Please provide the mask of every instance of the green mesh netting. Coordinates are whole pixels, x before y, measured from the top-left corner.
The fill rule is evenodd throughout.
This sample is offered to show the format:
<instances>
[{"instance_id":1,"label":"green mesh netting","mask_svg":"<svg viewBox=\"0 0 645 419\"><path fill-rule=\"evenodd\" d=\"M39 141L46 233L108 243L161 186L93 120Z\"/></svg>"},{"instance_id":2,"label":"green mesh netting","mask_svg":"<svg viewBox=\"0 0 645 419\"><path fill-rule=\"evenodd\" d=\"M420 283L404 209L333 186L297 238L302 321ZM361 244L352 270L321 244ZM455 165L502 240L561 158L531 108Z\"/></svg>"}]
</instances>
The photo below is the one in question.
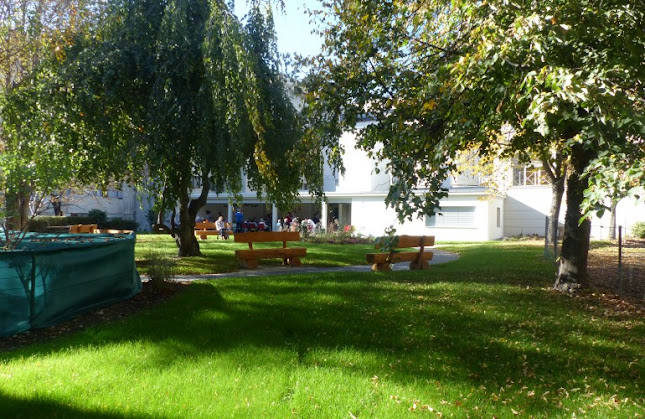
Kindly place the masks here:
<instances>
[{"instance_id":1,"label":"green mesh netting","mask_svg":"<svg viewBox=\"0 0 645 419\"><path fill-rule=\"evenodd\" d=\"M0 252L0 336L5 336L29 329L47 327L94 309L130 298L141 290L141 281L135 265L134 251L135 235L86 234L82 235L64 234L35 234L28 234L15 251Z\"/></svg>"}]
</instances>

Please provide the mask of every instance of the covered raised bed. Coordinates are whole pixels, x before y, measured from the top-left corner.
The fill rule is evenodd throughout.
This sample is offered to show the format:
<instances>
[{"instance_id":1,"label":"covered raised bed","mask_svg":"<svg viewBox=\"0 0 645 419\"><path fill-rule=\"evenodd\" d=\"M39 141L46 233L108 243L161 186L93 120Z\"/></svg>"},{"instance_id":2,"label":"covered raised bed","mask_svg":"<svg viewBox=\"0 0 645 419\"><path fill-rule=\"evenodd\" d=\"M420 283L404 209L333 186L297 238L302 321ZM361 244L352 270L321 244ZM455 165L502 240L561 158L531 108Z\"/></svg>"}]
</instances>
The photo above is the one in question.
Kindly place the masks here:
<instances>
[{"instance_id":1,"label":"covered raised bed","mask_svg":"<svg viewBox=\"0 0 645 419\"><path fill-rule=\"evenodd\" d=\"M63 234L28 234L15 251L0 252L0 337L31 329L51 326L88 311L130 298L141 290L141 280L136 268L134 255L135 235L85 234L81 235Z\"/></svg>"}]
</instances>

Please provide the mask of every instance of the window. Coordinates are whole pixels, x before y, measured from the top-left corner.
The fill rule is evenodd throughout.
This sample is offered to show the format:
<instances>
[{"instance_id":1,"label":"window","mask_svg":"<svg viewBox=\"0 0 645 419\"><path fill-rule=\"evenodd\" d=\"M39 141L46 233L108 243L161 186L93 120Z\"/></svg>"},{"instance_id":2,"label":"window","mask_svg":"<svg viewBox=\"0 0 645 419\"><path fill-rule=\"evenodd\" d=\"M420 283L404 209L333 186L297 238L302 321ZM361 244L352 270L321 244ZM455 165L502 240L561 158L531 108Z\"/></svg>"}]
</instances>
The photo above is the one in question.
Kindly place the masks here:
<instances>
[{"instance_id":1,"label":"window","mask_svg":"<svg viewBox=\"0 0 645 419\"><path fill-rule=\"evenodd\" d=\"M438 214L431 217L426 217L426 227L472 227L475 223L475 207L470 206L468 207L446 207L441 209Z\"/></svg>"},{"instance_id":2,"label":"window","mask_svg":"<svg viewBox=\"0 0 645 419\"><path fill-rule=\"evenodd\" d=\"M513 186L533 186L548 185L549 183L544 171L541 167L525 166L515 166L513 169Z\"/></svg>"}]
</instances>

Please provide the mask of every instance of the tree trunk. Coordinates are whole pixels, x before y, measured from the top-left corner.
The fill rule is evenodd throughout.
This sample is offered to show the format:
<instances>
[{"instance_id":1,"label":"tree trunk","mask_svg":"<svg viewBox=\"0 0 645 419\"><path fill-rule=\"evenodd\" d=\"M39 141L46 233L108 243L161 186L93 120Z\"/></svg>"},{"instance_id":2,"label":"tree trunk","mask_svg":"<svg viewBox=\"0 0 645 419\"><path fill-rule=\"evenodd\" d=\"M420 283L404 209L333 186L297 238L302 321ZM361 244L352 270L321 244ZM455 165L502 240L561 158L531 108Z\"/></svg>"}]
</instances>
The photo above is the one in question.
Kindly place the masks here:
<instances>
[{"instance_id":1,"label":"tree trunk","mask_svg":"<svg viewBox=\"0 0 645 419\"><path fill-rule=\"evenodd\" d=\"M178 227L175 231L175 239L178 249L178 257L195 256L202 256L198 242L194 233L195 219L197 211L191 211L191 206L189 202L188 194L187 192L185 197L180 198L180 204L179 217L180 223Z\"/></svg>"},{"instance_id":2,"label":"tree trunk","mask_svg":"<svg viewBox=\"0 0 645 419\"><path fill-rule=\"evenodd\" d=\"M593 156L591 152L584 150L582 144L575 144L572 149L571 163L572 167L567 182L567 206L565 219L564 234L557 277L553 288L562 291L573 292L579 289L588 287L587 268L591 224L589 218L581 222L582 214L580 209L584 196L584 191L587 187L589 182L585 179L581 179L581 175Z\"/></svg>"},{"instance_id":3,"label":"tree trunk","mask_svg":"<svg viewBox=\"0 0 645 419\"><path fill-rule=\"evenodd\" d=\"M552 201L549 216L551 221L548 226L547 233L547 242L551 244L555 244L557 239L557 233L559 222L559 216L565 187L566 173L566 168L563 157L561 152L557 152L550 160L546 157L542 157L542 166L551 185L552 195Z\"/></svg>"},{"instance_id":4,"label":"tree trunk","mask_svg":"<svg viewBox=\"0 0 645 419\"><path fill-rule=\"evenodd\" d=\"M554 179L551 184L552 194L552 200L549 217L550 217L550 221L547 233L547 241L552 244L556 243L558 233L559 217L563 196L564 195L565 177L563 176Z\"/></svg>"},{"instance_id":5,"label":"tree trunk","mask_svg":"<svg viewBox=\"0 0 645 419\"><path fill-rule=\"evenodd\" d=\"M610 210L609 232L609 239L611 240L615 240L617 235L616 232L617 232L616 219L617 202L612 202L612 204Z\"/></svg>"},{"instance_id":6,"label":"tree trunk","mask_svg":"<svg viewBox=\"0 0 645 419\"><path fill-rule=\"evenodd\" d=\"M7 191L5 200L6 212L6 229L11 230L20 231L24 227L25 227L29 220L29 195L23 192L19 192Z\"/></svg>"},{"instance_id":7,"label":"tree trunk","mask_svg":"<svg viewBox=\"0 0 645 419\"><path fill-rule=\"evenodd\" d=\"M202 191L199 197L195 199L190 199L189 194L189 189L185 188L179 198L180 207L179 210L179 217L180 223L179 228L175 230L175 239L178 249L178 257L193 256L201 256L200 246L194 233L195 221L197 213L201 207L205 205L207 201L208 192L210 188L207 172L202 174Z\"/></svg>"}]
</instances>

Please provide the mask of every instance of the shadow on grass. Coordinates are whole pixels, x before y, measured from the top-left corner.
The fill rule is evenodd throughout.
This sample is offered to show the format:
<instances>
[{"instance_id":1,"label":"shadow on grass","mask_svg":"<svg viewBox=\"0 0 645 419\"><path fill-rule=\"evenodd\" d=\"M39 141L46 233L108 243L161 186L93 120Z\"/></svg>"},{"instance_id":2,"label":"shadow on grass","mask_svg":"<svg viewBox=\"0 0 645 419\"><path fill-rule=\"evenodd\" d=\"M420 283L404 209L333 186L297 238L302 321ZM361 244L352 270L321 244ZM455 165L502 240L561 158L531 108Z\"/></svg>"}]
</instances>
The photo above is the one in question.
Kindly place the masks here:
<instances>
[{"instance_id":1,"label":"shadow on grass","mask_svg":"<svg viewBox=\"0 0 645 419\"><path fill-rule=\"evenodd\" d=\"M5 360L79 347L138 341L154 343L154 355L146 366L140 366L142 373L152 365L160 369L181 365L185 356L192 359L240 350L252 354L256 348L278 348L292 353L293 365L316 368L343 368L407 384L460 383L460 387L476 389L483 398L502 388L529 389L539 394L551 391L550 397L525 399L524 414L546 415L557 412L556 389L584 388L590 393L604 393L607 380L624 389L621 396L637 400L643 396L636 383L642 382L645 368L639 346L629 343L645 333L642 323L633 330L626 330L617 322L594 322L594 308L581 308L576 301L549 291L553 268L537 262L535 252L522 256L492 250L475 259L467 250L457 263L433 267L427 271L383 273L336 273L271 277L237 278L192 284L186 292L166 304L131 318L122 324L103 326L48 345L2 354ZM256 356L252 368L281 367L285 360ZM345 350L362 355L350 362L334 354ZM514 257L529 257L534 263L510 263Z\"/></svg>"},{"instance_id":2,"label":"shadow on grass","mask_svg":"<svg viewBox=\"0 0 645 419\"><path fill-rule=\"evenodd\" d=\"M123 418L124 414L112 414L89 409L77 409L55 400L48 399L41 396L37 399L24 399L18 398L5 394L0 390L0 404L3 412L11 412L11 418L34 418L34 412L41 412L39 417L56 418L83 418L112 419ZM142 418L149 418L152 416L146 415L138 415L130 413L127 416L134 419Z\"/></svg>"}]
</instances>

